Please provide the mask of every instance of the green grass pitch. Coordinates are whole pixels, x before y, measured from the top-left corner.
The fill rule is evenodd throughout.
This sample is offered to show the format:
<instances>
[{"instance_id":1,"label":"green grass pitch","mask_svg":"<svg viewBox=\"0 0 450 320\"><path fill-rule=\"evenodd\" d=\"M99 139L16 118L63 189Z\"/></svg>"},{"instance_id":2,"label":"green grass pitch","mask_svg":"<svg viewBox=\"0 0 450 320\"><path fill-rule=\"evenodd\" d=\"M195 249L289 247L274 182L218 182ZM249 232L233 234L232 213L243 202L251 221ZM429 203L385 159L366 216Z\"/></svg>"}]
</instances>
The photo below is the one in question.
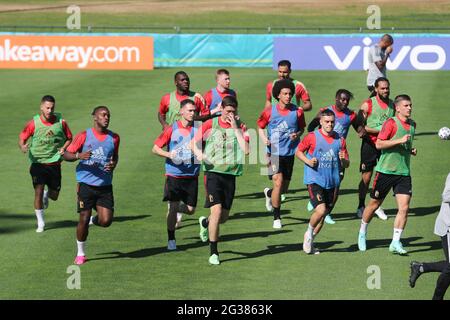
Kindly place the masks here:
<instances>
[{"instance_id":1,"label":"green grass pitch","mask_svg":"<svg viewBox=\"0 0 450 320\"><path fill-rule=\"evenodd\" d=\"M337 223L332 226L326 225L316 240L321 255L308 256L300 250L309 215L306 210L307 196L303 182L303 165L296 161L290 193L282 207L283 230L272 230L272 216L265 211L262 189L270 185L267 177L259 175L261 165L246 165L243 177L238 178L236 196L229 221L221 227L220 251L222 264L217 267L208 265L209 246L199 241L197 217L209 214L202 206L204 199L203 185L200 185L198 210L195 216L184 217L183 227L176 232L178 251L166 252L167 234L165 224L166 205L161 201L163 190L163 159L151 154L151 147L160 130L156 115L161 95L174 89L173 78L176 69L157 69L151 72L1 70L0 74L2 110L1 121L2 125L0 161L0 238L1 248L0 299L353 299L430 299L438 274L423 275L414 289L408 287L409 264L411 260L431 261L443 258L440 240L433 232L434 220L439 209L441 194L450 163L450 142L440 140L437 135L438 128L450 125L447 91L450 72L388 72L392 86L391 96L402 93L411 94L413 101L413 117L417 122L417 136L414 142L419 154L412 161L413 194L409 219L402 239L410 255L405 257L388 253L396 209L393 197L388 196L384 205L389 215L389 221L374 219L369 227L367 253L357 252L356 241L360 221L356 218L359 152L360 141L352 130L349 134L348 141L351 164L341 188L343 192L333 213ZM32 183L28 172L29 162L17 147L18 135L24 125L39 109L39 99L45 94L53 94L57 100L56 110L65 116L74 134L92 125L90 113L93 107L102 104L110 107L112 116L110 129L121 135L120 161L114 176L116 211L114 222L109 229L91 227L87 247L88 264L81 266L81 290L69 290L65 284L70 275L66 272L76 254L75 229L77 220L75 196L75 163L63 163L63 182L59 201L51 202L46 214L47 230L41 234L35 233ZM339 88L347 88L356 95L350 106L355 110L367 95L364 72L337 72L293 72L293 77L304 82L311 94L314 110L305 115L308 123L319 108L333 102L334 93ZM276 76L271 69L242 69L230 68L233 88L238 92L240 115L250 128L256 128L256 120L264 104L265 84ZM185 68L191 79L191 88L202 93L215 85L213 68ZM381 274L381 288L370 290L367 286L369 266L379 266Z\"/></svg>"}]
</instances>

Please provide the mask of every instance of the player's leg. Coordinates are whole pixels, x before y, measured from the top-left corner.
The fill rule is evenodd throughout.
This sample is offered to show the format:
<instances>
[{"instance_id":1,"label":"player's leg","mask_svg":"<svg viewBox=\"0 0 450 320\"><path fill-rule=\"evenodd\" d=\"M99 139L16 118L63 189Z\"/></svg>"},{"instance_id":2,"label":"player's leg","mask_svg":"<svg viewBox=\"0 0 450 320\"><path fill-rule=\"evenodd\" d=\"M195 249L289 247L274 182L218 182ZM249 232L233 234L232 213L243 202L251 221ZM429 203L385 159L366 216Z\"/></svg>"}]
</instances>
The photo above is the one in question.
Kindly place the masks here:
<instances>
[{"instance_id":1,"label":"player's leg","mask_svg":"<svg viewBox=\"0 0 450 320\"><path fill-rule=\"evenodd\" d=\"M210 245L210 254L209 263L215 265L220 264L218 249L219 231L219 226L221 218L222 208L222 204L220 203L214 205L210 207L210 215L208 219L208 233Z\"/></svg>"},{"instance_id":2,"label":"player's leg","mask_svg":"<svg viewBox=\"0 0 450 320\"><path fill-rule=\"evenodd\" d=\"M282 186L284 181L283 176L284 175L280 172L281 173L277 173L272 176L273 186L271 196L271 201L273 209L273 228L277 228L277 229L282 227L281 220L281 194Z\"/></svg>"},{"instance_id":3,"label":"player's leg","mask_svg":"<svg viewBox=\"0 0 450 320\"><path fill-rule=\"evenodd\" d=\"M168 238L168 250L176 250L175 232L177 221L177 213L179 208L179 204L181 200L180 195L180 191L182 187L179 180L182 180L173 177L167 176L164 187L164 192L163 201L168 201L168 210L166 216L166 222Z\"/></svg>"},{"instance_id":4,"label":"player's leg","mask_svg":"<svg viewBox=\"0 0 450 320\"><path fill-rule=\"evenodd\" d=\"M184 213L185 214L192 215L195 213L195 209L197 204L198 190L198 177L190 179L180 179L182 190L180 190L180 197L182 201L179 204L178 212Z\"/></svg>"},{"instance_id":5,"label":"player's leg","mask_svg":"<svg viewBox=\"0 0 450 320\"><path fill-rule=\"evenodd\" d=\"M414 289L416 280L424 273L437 272L441 273L445 271L448 266L450 262L449 257L450 244L449 231L447 234L441 237L441 241L442 247L444 252L445 260L440 261L436 262L424 262L412 261L410 264L410 271L409 284Z\"/></svg>"},{"instance_id":6,"label":"player's leg","mask_svg":"<svg viewBox=\"0 0 450 320\"><path fill-rule=\"evenodd\" d=\"M338 188L333 188L335 189L322 189L322 194L323 202L326 206L325 211L322 218L315 228L314 227L314 231L313 235L314 237L319 233L323 226L324 222L326 222L326 217L328 217L334 206L337 200Z\"/></svg>"},{"instance_id":7,"label":"player's leg","mask_svg":"<svg viewBox=\"0 0 450 320\"><path fill-rule=\"evenodd\" d=\"M287 198L284 196L288 193L289 187L291 181L290 177L289 179L286 179L286 177L284 177L283 185L282 186L280 199L282 203Z\"/></svg>"},{"instance_id":8,"label":"player's leg","mask_svg":"<svg viewBox=\"0 0 450 320\"><path fill-rule=\"evenodd\" d=\"M93 224L103 227L109 227L112 223L113 216L114 210L114 201L113 188L111 184L110 186L106 186L96 187L89 186L95 196L94 198L95 204L94 206L98 214L92 219Z\"/></svg>"},{"instance_id":9,"label":"player's leg","mask_svg":"<svg viewBox=\"0 0 450 320\"><path fill-rule=\"evenodd\" d=\"M307 230L304 235L303 249L305 253L309 253L313 252L313 240L315 235L316 235L315 231L320 231L320 224L323 223L323 218L325 217L327 208L326 207L324 195L324 191L319 185L315 184L307 185L310 198L310 201L314 208L314 212L311 216ZM317 227L317 230L314 229Z\"/></svg>"},{"instance_id":10,"label":"player's leg","mask_svg":"<svg viewBox=\"0 0 450 320\"><path fill-rule=\"evenodd\" d=\"M368 225L372 219L374 214L376 210L382 203L384 199L376 199L372 198L364 209L363 214L361 220L359 232L358 237L358 247L360 251L365 251L366 249L366 241Z\"/></svg>"},{"instance_id":11,"label":"player's leg","mask_svg":"<svg viewBox=\"0 0 450 320\"><path fill-rule=\"evenodd\" d=\"M45 184L38 184L34 186L35 195L34 199L34 203L35 213L37 220L37 227L36 232L40 233L44 231L45 225L44 215L43 196Z\"/></svg>"},{"instance_id":12,"label":"player's leg","mask_svg":"<svg viewBox=\"0 0 450 320\"><path fill-rule=\"evenodd\" d=\"M393 188L397 204L398 210L394 223L393 239L390 246L389 250L395 253L404 254L408 253L404 249L400 240L403 231L406 225L407 221L408 214L410 201L412 195L412 191L411 176L395 176L395 182Z\"/></svg>"},{"instance_id":13,"label":"player's leg","mask_svg":"<svg viewBox=\"0 0 450 320\"><path fill-rule=\"evenodd\" d=\"M358 205L357 214L358 218L361 218L364 210L366 196L368 191L373 172L378 160L380 152L376 149L374 145L363 138L362 141L360 153L360 164L361 180L358 187L358 195L359 201Z\"/></svg>"},{"instance_id":14,"label":"player's leg","mask_svg":"<svg viewBox=\"0 0 450 320\"><path fill-rule=\"evenodd\" d=\"M217 246L218 234L219 226L218 228L223 201L222 196L223 196L222 187L222 175L212 172L208 172L205 176L205 186L206 198L204 207L210 209L210 213L209 217L200 216L199 221L200 231L199 235L202 242L207 242L209 237L211 251L218 257Z\"/></svg>"},{"instance_id":15,"label":"player's leg","mask_svg":"<svg viewBox=\"0 0 450 320\"><path fill-rule=\"evenodd\" d=\"M86 241L88 236L89 230L89 223L92 211L92 209L79 210L79 221L77 225L76 233L77 243L77 254L74 263L78 265L84 264L87 260L85 251Z\"/></svg>"},{"instance_id":16,"label":"player's leg","mask_svg":"<svg viewBox=\"0 0 450 320\"><path fill-rule=\"evenodd\" d=\"M283 182L281 191L280 200L281 202L285 200L285 194L287 194L291 180L293 172L293 168L295 160L295 156L286 156L281 159L282 163L281 167L281 171L283 175Z\"/></svg>"},{"instance_id":17,"label":"player's leg","mask_svg":"<svg viewBox=\"0 0 450 320\"><path fill-rule=\"evenodd\" d=\"M177 214L179 206L180 201L170 201L168 202L169 206L169 209L167 215L166 220L168 239L168 244L167 246L168 250L176 250L176 244L175 233L177 221Z\"/></svg>"},{"instance_id":18,"label":"player's leg","mask_svg":"<svg viewBox=\"0 0 450 320\"><path fill-rule=\"evenodd\" d=\"M442 270L440 275L437 281L435 291L433 296L433 300L442 300L448 287L450 283L450 262L449 258L450 244L449 231L445 236L441 237L442 245L446 259L446 263ZM424 264L424 272L431 267ZM438 266L442 268L442 265Z\"/></svg>"},{"instance_id":19,"label":"player's leg","mask_svg":"<svg viewBox=\"0 0 450 320\"><path fill-rule=\"evenodd\" d=\"M96 208L97 214L97 221L96 225L106 228L110 226L112 224L114 211L110 208L107 208L97 204Z\"/></svg>"},{"instance_id":20,"label":"player's leg","mask_svg":"<svg viewBox=\"0 0 450 320\"><path fill-rule=\"evenodd\" d=\"M49 178L47 183L48 187L48 189L47 196L44 192L44 201L46 197L47 199L47 207L48 205L48 198L53 199L51 200L56 201L58 199L60 190L61 188L61 179L62 181L61 172L61 166L59 165L53 165L47 167Z\"/></svg>"},{"instance_id":21,"label":"player's leg","mask_svg":"<svg viewBox=\"0 0 450 320\"><path fill-rule=\"evenodd\" d=\"M34 190L34 205L35 213L37 220L37 227L36 232L43 232L45 227L44 212L44 205L43 200L44 190L47 179L45 169L42 164L32 163L29 171L32 178L32 182Z\"/></svg>"},{"instance_id":22,"label":"player's leg","mask_svg":"<svg viewBox=\"0 0 450 320\"><path fill-rule=\"evenodd\" d=\"M87 261L85 252L85 248L89 231L89 226L90 218L92 213L92 209L96 206L97 197L98 195L96 190L92 187L83 183L79 183L77 186L77 211L79 214L79 221L77 225L76 233L77 243L77 255L75 259L74 263L79 265L83 264Z\"/></svg>"},{"instance_id":23,"label":"player's leg","mask_svg":"<svg viewBox=\"0 0 450 320\"><path fill-rule=\"evenodd\" d=\"M375 212L381 205L392 187L395 181L393 176L380 173L376 171L376 174L373 185L373 189L370 195L371 199L368 204L365 208L361 220L360 229L358 235L358 247L360 251L366 251L366 241L368 225L372 219Z\"/></svg>"},{"instance_id":24,"label":"player's leg","mask_svg":"<svg viewBox=\"0 0 450 320\"><path fill-rule=\"evenodd\" d=\"M397 194L395 196L398 208L398 211L394 223L393 238L390 247L390 251L395 253L406 254L406 250L404 250L401 241L400 241L402 233L406 225L407 221L408 209L409 211L410 196L405 194Z\"/></svg>"},{"instance_id":25,"label":"player's leg","mask_svg":"<svg viewBox=\"0 0 450 320\"><path fill-rule=\"evenodd\" d=\"M445 294L450 284L450 263L447 263L446 267L444 269L439 276L437 281L436 286L432 300L443 300Z\"/></svg>"},{"instance_id":26,"label":"player's leg","mask_svg":"<svg viewBox=\"0 0 450 320\"><path fill-rule=\"evenodd\" d=\"M366 195L368 191L373 171L366 171L361 173L361 179L358 188L359 202L357 210L357 214L359 218L362 217L362 214L364 210L365 204Z\"/></svg>"},{"instance_id":27,"label":"player's leg","mask_svg":"<svg viewBox=\"0 0 450 320\"><path fill-rule=\"evenodd\" d=\"M272 188L266 187L263 191L265 198L265 203L266 209L268 212L272 212L273 210L271 196L272 198ZM272 160L270 154L266 154L267 165L268 171L268 177L271 182L273 174L277 172L277 167L278 169L277 163L272 164L271 162ZM278 158L273 159L279 161Z\"/></svg>"},{"instance_id":28,"label":"player's leg","mask_svg":"<svg viewBox=\"0 0 450 320\"><path fill-rule=\"evenodd\" d=\"M335 224L336 222L332 219L331 214L332 211L336 203L339 196L339 187L338 187L334 189L332 198L332 202L328 209L327 213L324 219L324 222L328 224ZM343 178L343 173L341 177L341 183Z\"/></svg>"}]
</instances>

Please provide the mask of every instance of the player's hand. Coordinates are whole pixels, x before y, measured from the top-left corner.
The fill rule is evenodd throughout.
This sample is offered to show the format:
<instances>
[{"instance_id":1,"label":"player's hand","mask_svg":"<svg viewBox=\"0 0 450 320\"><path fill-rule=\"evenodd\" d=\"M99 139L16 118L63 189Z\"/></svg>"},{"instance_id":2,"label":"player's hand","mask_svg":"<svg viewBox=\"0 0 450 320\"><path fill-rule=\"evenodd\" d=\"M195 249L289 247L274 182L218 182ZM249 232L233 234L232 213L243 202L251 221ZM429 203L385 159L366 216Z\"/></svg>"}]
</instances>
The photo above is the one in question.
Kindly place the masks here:
<instances>
[{"instance_id":1,"label":"player's hand","mask_svg":"<svg viewBox=\"0 0 450 320\"><path fill-rule=\"evenodd\" d=\"M316 157L312 157L314 158L309 159L309 163L308 165L313 168L317 166L318 162L318 159Z\"/></svg>"},{"instance_id":2,"label":"player's hand","mask_svg":"<svg viewBox=\"0 0 450 320\"><path fill-rule=\"evenodd\" d=\"M399 138L399 142L402 144L407 143L411 136L410 134L407 134L403 136L404 137Z\"/></svg>"},{"instance_id":3,"label":"player's hand","mask_svg":"<svg viewBox=\"0 0 450 320\"><path fill-rule=\"evenodd\" d=\"M339 151L339 159L343 160L344 159L346 158L346 155L344 151Z\"/></svg>"},{"instance_id":4,"label":"player's hand","mask_svg":"<svg viewBox=\"0 0 450 320\"><path fill-rule=\"evenodd\" d=\"M117 162L112 159L111 158L110 162L105 165L105 167L104 167L106 172L112 172L115 168L117 164Z\"/></svg>"},{"instance_id":5,"label":"player's hand","mask_svg":"<svg viewBox=\"0 0 450 320\"><path fill-rule=\"evenodd\" d=\"M364 126L359 126L357 130L357 133L359 138L363 138L367 133L367 131L366 131Z\"/></svg>"},{"instance_id":6,"label":"player's hand","mask_svg":"<svg viewBox=\"0 0 450 320\"><path fill-rule=\"evenodd\" d=\"M299 134L296 132L292 133L291 132L290 137L291 141L294 141L298 139L299 138Z\"/></svg>"},{"instance_id":7,"label":"player's hand","mask_svg":"<svg viewBox=\"0 0 450 320\"><path fill-rule=\"evenodd\" d=\"M414 156L418 155L417 154L417 150L418 149L414 148L411 150L411 154Z\"/></svg>"},{"instance_id":8,"label":"player's hand","mask_svg":"<svg viewBox=\"0 0 450 320\"><path fill-rule=\"evenodd\" d=\"M64 154L65 150L64 148L60 148L59 150L59 154L62 155Z\"/></svg>"},{"instance_id":9,"label":"player's hand","mask_svg":"<svg viewBox=\"0 0 450 320\"><path fill-rule=\"evenodd\" d=\"M176 150L173 150L169 152L169 157L172 161L173 160L176 158L177 154Z\"/></svg>"},{"instance_id":10,"label":"player's hand","mask_svg":"<svg viewBox=\"0 0 450 320\"><path fill-rule=\"evenodd\" d=\"M202 162L206 157L202 152L201 153L195 154L195 158L200 162Z\"/></svg>"},{"instance_id":11,"label":"player's hand","mask_svg":"<svg viewBox=\"0 0 450 320\"><path fill-rule=\"evenodd\" d=\"M23 153L27 153L29 149L29 144L27 143L28 144L21 145L20 148Z\"/></svg>"},{"instance_id":12,"label":"player's hand","mask_svg":"<svg viewBox=\"0 0 450 320\"><path fill-rule=\"evenodd\" d=\"M268 138L264 138L263 141L263 143L267 146L269 146L271 143L269 139Z\"/></svg>"},{"instance_id":13,"label":"player's hand","mask_svg":"<svg viewBox=\"0 0 450 320\"><path fill-rule=\"evenodd\" d=\"M90 157L92 153L92 152L93 151L89 150L85 152L78 153L78 159L83 160L88 160Z\"/></svg>"},{"instance_id":14,"label":"player's hand","mask_svg":"<svg viewBox=\"0 0 450 320\"><path fill-rule=\"evenodd\" d=\"M388 47L387 47L385 52L387 53L385 54L391 54L393 50L393 46L392 45Z\"/></svg>"},{"instance_id":15,"label":"player's hand","mask_svg":"<svg viewBox=\"0 0 450 320\"><path fill-rule=\"evenodd\" d=\"M233 114L228 114L226 118L226 122L230 124L233 129L237 129L236 116Z\"/></svg>"},{"instance_id":16,"label":"player's hand","mask_svg":"<svg viewBox=\"0 0 450 320\"><path fill-rule=\"evenodd\" d=\"M221 101L216 107L217 108L212 109L210 113L212 114L210 115L213 115L217 113L222 112L223 109Z\"/></svg>"}]
</instances>

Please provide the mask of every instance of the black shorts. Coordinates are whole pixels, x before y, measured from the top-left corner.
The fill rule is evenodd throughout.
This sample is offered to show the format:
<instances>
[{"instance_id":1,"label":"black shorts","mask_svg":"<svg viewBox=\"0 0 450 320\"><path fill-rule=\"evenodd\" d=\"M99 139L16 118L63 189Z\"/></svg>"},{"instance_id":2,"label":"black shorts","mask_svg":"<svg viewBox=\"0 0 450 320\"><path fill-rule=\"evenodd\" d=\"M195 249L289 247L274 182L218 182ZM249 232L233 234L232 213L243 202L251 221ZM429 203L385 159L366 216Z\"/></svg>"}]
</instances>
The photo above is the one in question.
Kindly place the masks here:
<instances>
[{"instance_id":1,"label":"black shorts","mask_svg":"<svg viewBox=\"0 0 450 320\"><path fill-rule=\"evenodd\" d=\"M341 166L340 169L339 173L340 179L341 183L343 179L344 179L345 173L345 168Z\"/></svg>"},{"instance_id":2,"label":"black shorts","mask_svg":"<svg viewBox=\"0 0 450 320\"><path fill-rule=\"evenodd\" d=\"M373 183L373 188L370 195L372 199L383 200L389 192L392 187L394 194L405 194L411 196L412 194L412 184L410 176L406 176L389 174L385 174L377 171Z\"/></svg>"},{"instance_id":3,"label":"black shorts","mask_svg":"<svg viewBox=\"0 0 450 320\"><path fill-rule=\"evenodd\" d=\"M32 178L33 188L37 185L47 185L50 190L60 191L61 187L61 164L53 165L48 165L37 163L32 163L30 169L30 174Z\"/></svg>"},{"instance_id":4,"label":"black shorts","mask_svg":"<svg viewBox=\"0 0 450 320\"><path fill-rule=\"evenodd\" d=\"M314 208L321 204L325 204L328 209L332 209L338 192L338 188L329 189L325 189L320 186L321 185L313 184L309 184L311 185L307 185L311 204L312 204Z\"/></svg>"},{"instance_id":5,"label":"black shorts","mask_svg":"<svg viewBox=\"0 0 450 320\"><path fill-rule=\"evenodd\" d=\"M198 189L198 177L188 178L178 178L167 176L165 185L164 190L164 196L163 201L183 201L187 205L194 207L196 207L197 203Z\"/></svg>"},{"instance_id":6,"label":"black shorts","mask_svg":"<svg viewBox=\"0 0 450 320\"><path fill-rule=\"evenodd\" d=\"M269 179L272 180L272 176L279 173L282 173L283 179L284 180L291 180L293 169L295 156L294 155L290 156L286 156L270 155L269 158L268 169Z\"/></svg>"},{"instance_id":7,"label":"black shorts","mask_svg":"<svg viewBox=\"0 0 450 320\"><path fill-rule=\"evenodd\" d=\"M212 172L206 172L205 175L205 187L206 195L205 208L209 208L217 204L221 204L223 209L230 210L234 199L235 189L235 184L236 176L227 174L223 174Z\"/></svg>"},{"instance_id":8,"label":"black shorts","mask_svg":"<svg viewBox=\"0 0 450 320\"><path fill-rule=\"evenodd\" d=\"M106 186L91 186L83 183L79 183L77 187L77 193L78 197L77 206L77 212L79 213L82 211L90 210L94 209L97 210L97 206L103 207L112 210L114 213L114 201L113 190L112 185Z\"/></svg>"},{"instance_id":9,"label":"black shorts","mask_svg":"<svg viewBox=\"0 0 450 320\"><path fill-rule=\"evenodd\" d=\"M373 171L373 169L376 165L380 157L381 153L381 151L376 149L375 145L371 142L368 142L367 138L363 138L362 141L360 155L361 159L360 164L360 172L368 172Z\"/></svg>"}]
</instances>

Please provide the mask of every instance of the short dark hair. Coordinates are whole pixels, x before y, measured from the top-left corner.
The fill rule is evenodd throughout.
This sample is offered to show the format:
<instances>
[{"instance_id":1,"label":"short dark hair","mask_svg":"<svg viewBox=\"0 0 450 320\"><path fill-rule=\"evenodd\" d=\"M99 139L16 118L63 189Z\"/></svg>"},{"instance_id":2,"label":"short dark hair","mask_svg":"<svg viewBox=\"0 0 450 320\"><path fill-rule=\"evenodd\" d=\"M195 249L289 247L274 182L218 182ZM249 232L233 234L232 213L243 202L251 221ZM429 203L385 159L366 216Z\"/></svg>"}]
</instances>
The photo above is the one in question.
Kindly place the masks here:
<instances>
[{"instance_id":1,"label":"short dark hair","mask_svg":"<svg viewBox=\"0 0 450 320\"><path fill-rule=\"evenodd\" d=\"M376 79L374 85L374 87L378 87L379 82L387 82L390 86L390 83L388 79L384 77L380 77Z\"/></svg>"},{"instance_id":2,"label":"short dark hair","mask_svg":"<svg viewBox=\"0 0 450 320\"><path fill-rule=\"evenodd\" d=\"M295 93L295 86L293 82L291 80L287 79L279 79L281 80L277 80L273 86L272 91L272 95L276 100L280 100L279 99L278 97L282 89L288 88L291 89L292 94L294 95Z\"/></svg>"},{"instance_id":3,"label":"short dark hair","mask_svg":"<svg viewBox=\"0 0 450 320\"><path fill-rule=\"evenodd\" d=\"M407 100L405 101L411 101L411 99L409 95L405 94L399 94L401 95L397 95L394 100L394 103L396 106L399 102Z\"/></svg>"},{"instance_id":4,"label":"short dark hair","mask_svg":"<svg viewBox=\"0 0 450 320\"><path fill-rule=\"evenodd\" d=\"M183 71L179 71L177 72L176 72L174 76L174 80L176 80L179 74L180 75L186 76L188 77L187 73Z\"/></svg>"},{"instance_id":5,"label":"short dark hair","mask_svg":"<svg viewBox=\"0 0 450 320\"><path fill-rule=\"evenodd\" d=\"M108 110L106 111L110 112L108 108L109 107L103 106L98 106L94 108L91 114L94 115L100 110L103 109Z\"/></svg>"},{"instance_id":6,"label":"short dark hair","mask_svg":"<svg viewBox=\"0 0 450 320\"><path fill-rule=\"evenodd\" d=\"M55 98L53 96L49 95L44 95L41 99L41 103L48 102L53 102L51 103L55 104Z\"/></svg>"},{"instance_id":7,"label":"short dark hair","mask_svg":"<svg viewBox=\"0 0 450 320\"><path fill-rule=\"evenodd\" d=\"M288 60L280 60L278 63L278 67L282 66L286 66L290 69L288 70L291 70L291 62Z\"/></svg>"},{"instance_id":8,"label":"short dark hair","mask_svg":"<svg viewBox=\"0 0 450 320\"><path fill-rule=\"evenodd\" d=\"M382 39L386 41L386 39L389 43L393 44L394 41L392 36L388 34L384 34L382 37Z\"/></svg>"},{"instance_id":9,"label":"short dark hair","mask_svg":"<svg viewBox=\"0 0 450 320\"><path fill-rule=\"evenodd\" d=\"M222 107L230 106L236 109L238 106L238 102L235 96L228 95L224 97L222 101Z\"/></svg>"},{"instance_id":10,"label":"short dark hair","mask_svg":"<svg viewBox=\"0 0 450 320\"><path fill-rule=\"evenodd\" d=\"M335 117L335 113L331 110L330 109L326 109L320 112L320 117L327 116L331 116Z\"/></svg>"},{"instance_id":11,"label":"short dark hair","mask_svg":"<svg viewBox=\"0 0 450 320\"><path fill-rule=\"evenodd\" d=\"M229 71L226 69L219 69L216 71L216 75L224 74L229 75Z\"/></svg>"},{"instance_id":12,"label":"short dark hair","mask_svg":"<svg viewBox=\"0 0 450 320\"><path fill-rule=\"evenodd\" d=\"M345 94L349 96L349 100L353 99L354 97L353 95L349 90L345 89L340 89L338 90L337 91L335 97L338 98L341 94Z\"/></svg>"},{"instance_id":13,"label":"short dark hair","mask_svg":"<svg viewBox=\"0 0 450 320\"><path fill-rule=\"evenodd\" d=\"M185 105L190 104L191 104L195 106L195 102L193 100L189 99L185 99L181 101L180 104L180 109L184 107Z\"/></svg>"}]
</instances>

